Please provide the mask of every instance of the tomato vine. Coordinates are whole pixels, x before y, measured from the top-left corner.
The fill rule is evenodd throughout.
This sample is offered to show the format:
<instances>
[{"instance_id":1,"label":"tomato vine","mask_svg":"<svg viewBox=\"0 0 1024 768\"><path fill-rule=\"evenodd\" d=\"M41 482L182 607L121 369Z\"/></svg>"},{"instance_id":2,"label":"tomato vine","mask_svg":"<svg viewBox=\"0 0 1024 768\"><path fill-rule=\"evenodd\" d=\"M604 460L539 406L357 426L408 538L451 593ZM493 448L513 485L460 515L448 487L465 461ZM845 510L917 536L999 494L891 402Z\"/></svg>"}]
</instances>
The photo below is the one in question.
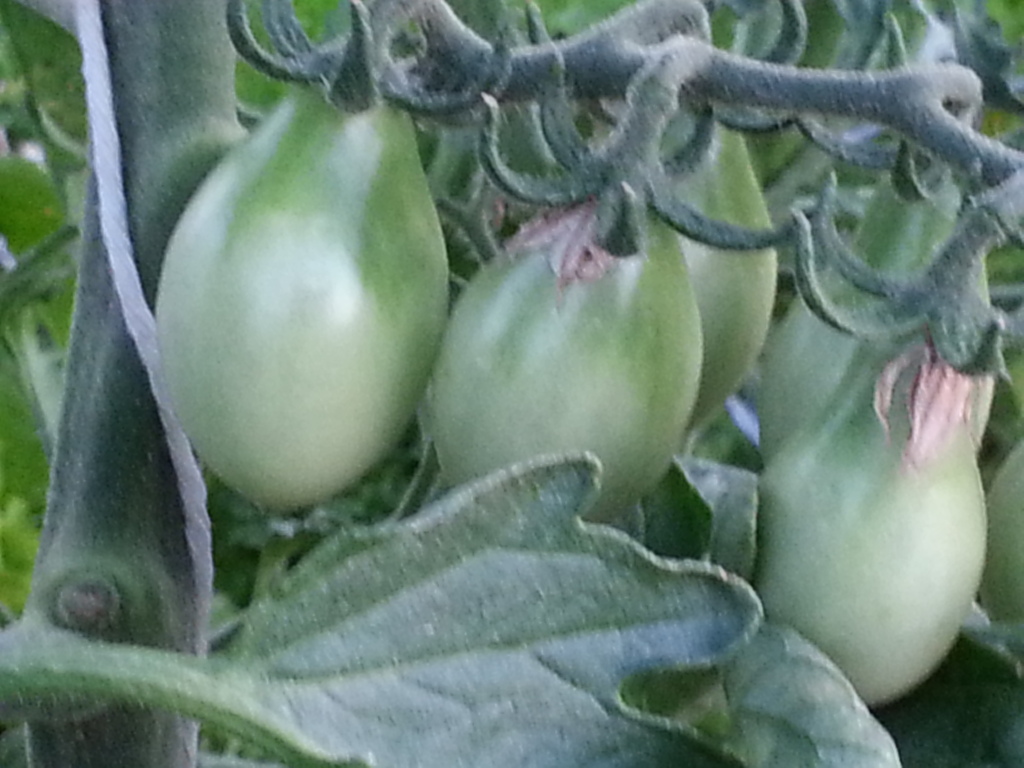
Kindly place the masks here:
<instances>
[{"instance_id":1,"label":"tomato vine","mask_svg":"<svg viewBox=\"0 0 1024 768\"><path fill-rule=\"evenodd\" d=\"M642 0L587 28L550 31L533 2L522 20L497 1L479 17L437 0L349 0L346 33L314 39L289 0L237 0L24 0L74 32L84 51L92 142L68 380L42 542L23 618L0 616L0 716L26 721L34 765L194 766L197 728L180 714L203 718L295 765L342 765L359 761L520 764L532 728L560 766L566 753L622 766L753 765L828 748L894 765L895 746L863 706L904 694L947 656L975 593L984 534L975 444L994 376L1006 373L1005 348L1024 337L1024 309L1011 291L986 292L983 264L992 250L1024 241L1024 141L990 138L992 110L1021 110L1011 52L983 18L938 15L961 63L909 62L896 17L873 3L830 69L804 67L809 25L800 0L771 2L695 0ZM234 655L205 660L213 572L202 480L163 391L164 373L197 454L233 486L270 509L312 506L360 476L398 441L425 389L447 309L441 235L415 150L439 173L430 182L449 239L470 244L452 260L458 297L422 420L425 458L397 518L445 484L472 482L413 518L334 534L305 557L305 546L325 529L323 510L266 521L252 539L266 546L250 605L218 637ZM696 392L700 334L736 340L735 360L708 358L697 426L704 427L747 371L763 340L775 284L775 255L814 319L815 343L830 343L818 319L847 335L832 355L781 357L774 370L840 361L848 371L765 382L763 475L674 460ZM892 177L879 208L938 197L951 169L965 196L949 230L923 222L910 270L874 253L901 241L861 232L852 248L841 232L864 206L842 181ZM792 137L821 151L823 172L776 222L766 216L742 138ZM298 91L222 161L243 134L236 118L232 46L249 64ZM672 537L670 511L681 496L697 513L683 563L653 556L630 537L573 518L586 502L646 543ZM694 308L684 261L687 244L736 269ZM757 6L773 20L746 53L720 49L720 20ZM343 328L336 305L308 300L328 292L340 263L357 284L363 324ZM77 234L69 227L25 259L0 251L0 297L37 274L22 269ZM684 688L686 727L636 715L651 691ZM829 697L816 713L762 682L761 663ZM586 234L523 249L518 245L586 211ZM748 198L721 208L700 182L706 172ZM762 610L819 643L843 671L793 636L762 622ZM590 450L605 464L604 497L597 491L593 456L537 459L538 452ZM360 176L380 146L399 148L400 162ZM743 329L713 317L732 300L751 310ZM981 593L988 604L1016 583L991 571ZM498 302L516 278L530 285L527 298ZM259 271L274 290L240 297ZM852 25L855 3L837 3L833 14ZM4 507L9 530L22 531L21 510ZM814 718L841 709L849 730ZM939 584L943 593L922 607L914 597ZM151 304L165 327L157 356ZM301 407L269 412L282 392ZM436 736L458 720L454 748ZM314 273L293 292L299 262ZM523 428L501 436L491 418ZM319 308L321 325L296 323ZM795 396L808 413L786 414ZM863 221L887 220L871 207Z\"/></svg>"}]
</instances>

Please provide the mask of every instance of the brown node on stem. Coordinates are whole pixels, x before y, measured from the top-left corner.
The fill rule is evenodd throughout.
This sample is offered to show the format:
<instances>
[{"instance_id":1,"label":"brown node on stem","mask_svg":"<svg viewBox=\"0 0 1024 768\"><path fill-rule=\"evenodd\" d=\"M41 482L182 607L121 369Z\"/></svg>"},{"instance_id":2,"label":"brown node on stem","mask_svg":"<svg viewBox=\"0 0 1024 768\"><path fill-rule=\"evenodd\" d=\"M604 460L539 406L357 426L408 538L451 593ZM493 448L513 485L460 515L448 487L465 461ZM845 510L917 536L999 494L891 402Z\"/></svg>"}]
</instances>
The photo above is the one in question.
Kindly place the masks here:
<instances>
[{"instance_id":1,"label":"brown node on stem","mask_svg":"<svg viewBox=\"0 0 1024 768\"><path fill-rule=\"evenodd\" d=\"M56 607L56 622L66 628L87 635L104 635L115 627L120 617L121 609L121 597L116 587L107 580L91 577L85 577L68 582L62 586L57 594Z\"/></svg>"}]
</instances>

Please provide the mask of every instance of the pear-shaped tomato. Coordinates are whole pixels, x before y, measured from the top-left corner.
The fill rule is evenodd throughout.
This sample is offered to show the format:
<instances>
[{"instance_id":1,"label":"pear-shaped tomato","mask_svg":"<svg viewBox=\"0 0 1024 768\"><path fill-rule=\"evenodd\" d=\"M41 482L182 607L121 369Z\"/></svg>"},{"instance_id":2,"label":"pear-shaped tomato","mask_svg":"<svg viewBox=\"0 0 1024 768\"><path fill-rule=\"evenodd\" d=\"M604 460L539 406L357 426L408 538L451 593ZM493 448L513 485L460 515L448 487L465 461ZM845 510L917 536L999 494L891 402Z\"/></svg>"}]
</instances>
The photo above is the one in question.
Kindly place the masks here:
<instances>
[{"instance_id":1,"label":"pear-shaped tomato","mask_svg":"<svg viewBox=\"0 0 1024 768\"><path fill-rule=\"evenodd\" d=\"M895 699L924 679L935 668L953 644L978 588L985 552L985 508L968 413L977 385L925 352L886 367L875 355L861 350L834 395L775 451L761 477L757 565L754 582L770 620L791 625L828 654L869 704Z\"/></svg>"},{"instance_id":2,"label":"pear-shaped tomato","mask_svg":"<svg viewBox=\"0 0 1024 768\"><path fill-rule=\"evenodd\" d=\"M310 92L295 92L211 173L185 211L170 241L159 288L156 315L165 376L174 407L200 458L229 484L253 500L270 508L289 508L312 504L341 490L373 465L401 435L424 391L443 329L447 306L447 267L440 225L419 162L413 128L407 116L383 106L344 115Z\"/></svg>"},{"instance_id":3,"label":"pear-shaped tomato","mask_svg":"<svg viewBox=\"0 0 1024 768\"><path fill-rule=\"evenodd\" d=\"M736 390L752 367L764 343L772 313L776 287L777 259L774 249L739 252L720 250L683 237L683 250L698 303L704 347L700 389L691 418L691 424L699 425L715 415L730 394ZM680 195L708 217L751 228L767 228L772 223L742 135L720 128L711 159L681 184Z\"/></svg>"},{"instance_id":4,"label":"pear-shaped tomato","mask_svg":"<svg viewBox=\"0 0 1024 768\"><path fill-rule=\"evenodd\" d=\"M593 242L594 206L586 206L545 219L514 240L509 255L482 268L458 299L443 344L428 399L428 423L434 438L444 479L452 485L534 455L571 450L592 450L603 464L601 495L593 515L604 520L626 509L657 482L668 466L697 394L701 355L699 316L675 233L659 223L650 223L645 253L618 259L602 253Z\"/></svg>"},{"instance_id":5,"label":"pear-shaped tomato","mask_svg":"<svg viewBox=\"0 0 1024 768\"><path fill-rule=\"evenodd\" d=\"M994 620L1018 622L1024 621L1024 441L1016 446L997 471L987 494L988 522L988 550L980 595L983 606Z\"/></svg>"}]
</instances>

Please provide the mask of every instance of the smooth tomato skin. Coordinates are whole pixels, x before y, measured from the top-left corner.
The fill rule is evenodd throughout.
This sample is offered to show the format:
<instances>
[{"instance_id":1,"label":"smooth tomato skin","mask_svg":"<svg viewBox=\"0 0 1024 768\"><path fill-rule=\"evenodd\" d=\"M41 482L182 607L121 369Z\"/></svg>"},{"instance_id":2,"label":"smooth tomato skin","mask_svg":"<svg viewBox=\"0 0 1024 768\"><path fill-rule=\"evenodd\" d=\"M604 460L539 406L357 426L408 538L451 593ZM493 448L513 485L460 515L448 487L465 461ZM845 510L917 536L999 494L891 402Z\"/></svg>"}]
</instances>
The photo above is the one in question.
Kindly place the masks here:
<instances>
[{"instance_id":1,"label":"smooth tomato skin","mask_svg":"<svg viewBox=\"0 0 1024 768\"><path fill-rule=\"evenodd\" d=\"M998 621L1019 622L1024 620L1024 441L1016 446L996 472L987 495L988 523L988 550L980 593L981 602L991 618Z\"/></svg>"},{"instance_id":2,"label":"smooth tomato skin","mask_svg":"<svg viewBox=\"0 0 1024 768\"><path fill-rule=\"evenodd\" d=\"M737 390L754 365L768 333L776 293L777 257L774 249L750 251L723 251L680 236L700 315L704 346L700 388L690 421L691 426L699 426L713 417L723 405L727 397ZM771 227L771 220L742 135L720 127L712 158L681 184L680 195L708 217L751 228Z\"/></svg>"},{"instance_id":3,"label":"smooth tomato skin","mask_svg":"<svg viewBox=\"0 0 1024 768\"><path fill-rule=\"evenodd\" d=\"M696 305L673 231L652 221L647 255L620 259L601 279L559 287L545 251L529 252L488 264L474 277L459 298L451 318L428 395L426 421L434 439L444 480L451 486L515 462L541 454L575 450L591 450L602 461L601 495L590 517L603 520L622 512L655 484L667 468L696 396L701 360L700 328Z\"/></svg>"},{"instance_id":4,"label":"smooth tomato skin","mask_svg":"<svg viewBox=\"0 0 1024 768\"><path fill-rule=\"evenodd\" d=\"M365 472L396 442L411 418L425 388L440 339L447 311L447 264L440 226L419 162L412 125L406 116L384 107L344 116L313 93L295 92L210 174L187 208L169 243L159 288L156 313L164 372L174 408L202 461L224 480L253 501L273 510L311 505L341 490Z\"/></svg>"},{"instance_id":5,"label":"smooth tomato skin","mask_svg":"<svg viewBox=\"0 0 1024 768\"><path fill-rule=\"evenodd\" d=\"M758 553L754 583L770 620L791 625L826 652L844 672L867 704L880 704L898 697L925 679L951 648L976 595L985 556L985 513L983 492L974 456L974 444L966 425L959 427L950 442L930 462L914 468L901 465L901 439L887 437L872 408L872 385L877 369L860 358L856 369L843 383L839 396L817 413L818 422L791 436L768 463L760 482Z\"/></svg>"}]
</instances>

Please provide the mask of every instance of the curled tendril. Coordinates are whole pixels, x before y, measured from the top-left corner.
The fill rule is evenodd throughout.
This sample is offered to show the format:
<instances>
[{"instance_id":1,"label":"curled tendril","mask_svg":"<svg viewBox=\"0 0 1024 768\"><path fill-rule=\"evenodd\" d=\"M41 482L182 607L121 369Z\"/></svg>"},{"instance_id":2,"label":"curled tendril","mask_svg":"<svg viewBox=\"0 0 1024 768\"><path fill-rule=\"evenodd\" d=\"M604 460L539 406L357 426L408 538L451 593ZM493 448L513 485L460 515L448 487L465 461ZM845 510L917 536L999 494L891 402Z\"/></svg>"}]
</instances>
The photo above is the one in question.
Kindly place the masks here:
<instances>
[{"instance_id":1,"label":"curled tendril","mask_svg":"<svg viewBox=\"0 0 1024 768\"><path fill-rule=\"evenodd\" d=\"M263 0L261 10L263 24L272 45L277 52L290 59L300 58L313 52L314 46L297 19L292 1Z\"/></svg>"},{"instance_id":2,"label":"curled tendril","mask_svg":"<svg viewBox=\"0 0 1024 768\"><path fill-rule=\"evenodd\" d=\"M780 64L792 64L797 62L802 56L806 47L808 32L808 22L802 0L780 0L782 15L782 20L780 32L770 51L765 57L765 61Z\"/></svg>"},{"instance_id":3,"label":"curled tendril","mask_svg":"<svg viewBox=\"0 0 1024 768\"><path fill-rule=\"evenodd\" d=\"M926 174L931 164L930 158L913 147L909 142L903 141L900 145L891 175L893 187L902 198L911 202L922 201L930 198L934 191L934 184L929 185L926 179Z\"/></svg>"},{"instance_id":4,"label":"curled tendril","mask_svg":"<svg viewBox=\"0 0 1024 768\"><path fill-rule=\"evenodd\" d=\"M507 165L501 155L499 144L500 111L496 98L485 93L482 100L486 109L484 125L481 130L478 145L478 153L481 165L493 183L505 193L517 199L536 205L553 207L570 205L598 195L606 185L603 169L590 162L590 155L581 160L579 167L572 172L556 178L538 177L516 171Z\"/></svg>"},{"instance_id":5,"label":"curled tendril","mask_svg":"<svg viewBox=\"0 0 1024 768\"><path fill-rule=\"evenodd\" d=\"M830 256L827 264L820 263L817 259L809 266L818 269L825 266L835 269L843 278L860 292L879 298L894 298L904 296L914 296L914 280L895 280L870 267L851 251L838 233L834 218L837 206L837 181L832 175L822 191L811 218L812 231L817 253Z\"/></svg>"},{"instance_id":6,"label":"curled tendril","mask_svg":"<svg viewBox=\"0 0 1024 768\"><path fill-rule=\"evenodd\" d=\"M606 251L615 256L623 257L646 252L645 234L646 230L646 204L634 188L627 182L623 181L605 191L598 203L595 239Z\"/></svg>"},{"instance_id":7,"label":"curled tendril","mask_svg":"<svg viewBox=\"0 0 1024 768\"><path fill-rule=\"evenodd\" d=\"M810 309L824 321L843 331L863 337L904 338L917 333L927 334L941 358L962 373L973 375L1004 372L1005 367L1001 353L1003 336L1018 329L1017 318L993 307L979 290L983 256L1007 239L1000 219L982 202L963 212L953 233L928 266L914 277L897 281L873 269L852 254L837 233L833 219L834 180L827 187L810 220L799 213L795 277L798 290ZM830 272L838 275L855 294L841 300L825 276Z\"/></svg>"},{"instance_id":8,"label":"curled tendril","mask_svg":"<svg viewBox=\"0 0 1024 768\"><path fill-rule=\"evenodd\" d=\"M712 147L716 123L714 114L710 109L694 115L692 128L688 141L680 148L662 161L662 166L666 174L670 176L683 176L692 172L699 166L708 155Z\"/></svg>"},{"instance_id":9,"label":"curled tendril","mask_svg":"<svg viewBox=\"0 0 1024 768\"><path fill-rule=\"evenodd\" d=\"M761 250L794 241L797 235L795 218L776 228L756 230L725 222L707 218L693 207L679 199L674 190L678 179L668 174L663 167L655 167L648 172L647 185L647 196L655 213L669 225L689 238L723 250L746 251Z\"/></svg>"},{"instance_id":10,"label":"curled tendril","mask_svg":"<svg viewBox=\"0 0 1024 768\"><path fill-rule=\"evenodd\" d=\"M285 81L301 83L312 83L321 82L326 72L331 69L329 56L317 51L311 51L301 55L292 55L291 50L287 53L271 53L262 47L253 33L247 12L245 0L228 0L227 18L230 38L239 55L260 72L272 78Z\"/></svg>"},{"instance_id":11,"label":"curled tendril","mask_svg":"<svg viewBox=\"0 0 1024 768\"><path fill-rule=\"evenodd\" d=\"M806 138L813 142L817 147L839 161L873 170L887 170L893 167L897 160L897 152L894 148L876 144L872 140L853 135L835 134L821 126L818 122L808 118L797 118L795 123Z\"/></svg>"},{"instance_id":12,"label":"curled tendril","mask_svg":"<svg viewBox=\"0 0 1024 768\"><path fill-rule=\"evenodd\" d=\"M679 199L675 192L679 182L696 169L707 156L712 144L716 123L716 113L708 110L697 115L688 141L680 150L652 167L646 178L647 195L656 214L673 228L692 239L720 249L739 251L760 250L792 241L796 237L794 221L789 221L774 229L753 229L705 217L695 208Z\"/></svg>"},{"instance_id":13,"label":"curled tendril","mask_svg":"<svg viewBox=\"0 0 1024 768\"><path fill-rule=\"evenodd\" d=\"M788 129L795 124L796 120L791 116L783 116L771 115L752 109L745 109L736 107L718 109L716 118L721 124L732 130L747 133L773 133Z\"/></svg>"},{"instance_id":14,"label":"curled tendril","mask_svg":"<svg viewBox=\"0 0 1024 768\"><path fill-rule=\"evenodd\" d=\"M834 180L826 188L810 218L800 216L801 228L795 263L795 277L798 290L810 309L832 327L862 337L902 337L915 332L922 324L921 303L928 299L915 282L895 281L870 268L853 254L839 236L834 225ZM838 274L862 295L842 302L830 289L826 275L831 271Z\"/></svg>"},{"instance_id":15,"label":"curled tendril","mask_svg":"<svg viewBox=\"0 0 1024 768\"><path fill-rule=\"evenodd\" d=\"M501 157L498 137L500 116L497 101L489 95L484 98L487 113L479 144L481 164L496 185L514 197L538 205L563 206L598 197L633 175L641 175L656 162L662 134L669 119L677 111L679 85L696 63L686 60L685 52L656 60L639 72L627 92L625 111L614 131L597 148L590 148L574 129L567 126L570 116L557 108L550 108L545 131L549 138L556 137L551 148L568 172L554 178L532 176L512 170ZM643 188L631 185L634 190Z\"/></svg>"},{"instance_id":16,"label":"curled tendril","mask_svg":"<svg viewBox=\"0 0 1024 768\"><path fill-rule=\"evenodd\" d=\"M483 90L501 91L511 70L514 48L511 36L490 45L466 27L442 1L377 0L369 9L363 0L349 0L353 29L347 39L338 38L319 43L312 42L298 21L291 0L262 0L262 21L273 50L267 50L257 41L248 18L245 0L228 0L228 24L230 37L240 55L259 70L272 78L294 82L326 85L333 102L348 108L362 109L375 101L379 92L411 111L437 115L465 111L478 104ZM411 63L393 60L389 51L404 21L414 19L426 30L427 54ZM472 75L468 83L456 88L447 88L449 70Z\"/></svg>"},{"instance_id":17,"label":"curled tendril","mask_svg":"<svg viewBox=\"0 0 1024 768\"><path fill-rule=\"evenodd\" d=\"M530 2L527 6L528 36L533 45L549 47L553 57L551 76L545 81L538 104L538 113L543 137L554 159L565 169L581 166L590 150L575 123L573 107L569 95L565 77L565 58L549 36L538 7Z\"/></svg>"},{"instance_id":18,"label":"curled tendril","mask_svg":"<svg viewBox=\"0 0 1024 768\"><path fill-rule=\"evenodd\" d=\"M376 102L378 94L375 37L371 27L370 15L362 0L350 0L350 16L352 29L329 86L331 100L334 104L359 110L367 108Z\"/></svg>"},{"instance_id":19,"label":"curled tendril","mask_svg":"<svg viewBox=\"0 0 1024 768\"><path fill-rule=\"evenodd\" d=\"M493 260L500 252L500 247L486 212L486 207L478 200L462 203L444 197L440 197L435 200L439 213L465 238L471 249L482 262Z\"/></svg>"},{"instance_id":20,"label":"curled tendril","mask_svg":"<svg viewBox=\"0 0 1024 768\"><path fill-rule=\"evenodd\" d=\"M483 93L499 93L504 89L512 70L515 34L510 24L505 23L493 44L465 46L463 40L451 41L442 36L428 36L425 54L419 63L408 68L389 59L383 71L381 87L385 96L408 111L422 115L440 117L469 112L478 107ZM453 87L448 78L453 71L474 73L468 82Z\"/></svg>"}]
</instances>

